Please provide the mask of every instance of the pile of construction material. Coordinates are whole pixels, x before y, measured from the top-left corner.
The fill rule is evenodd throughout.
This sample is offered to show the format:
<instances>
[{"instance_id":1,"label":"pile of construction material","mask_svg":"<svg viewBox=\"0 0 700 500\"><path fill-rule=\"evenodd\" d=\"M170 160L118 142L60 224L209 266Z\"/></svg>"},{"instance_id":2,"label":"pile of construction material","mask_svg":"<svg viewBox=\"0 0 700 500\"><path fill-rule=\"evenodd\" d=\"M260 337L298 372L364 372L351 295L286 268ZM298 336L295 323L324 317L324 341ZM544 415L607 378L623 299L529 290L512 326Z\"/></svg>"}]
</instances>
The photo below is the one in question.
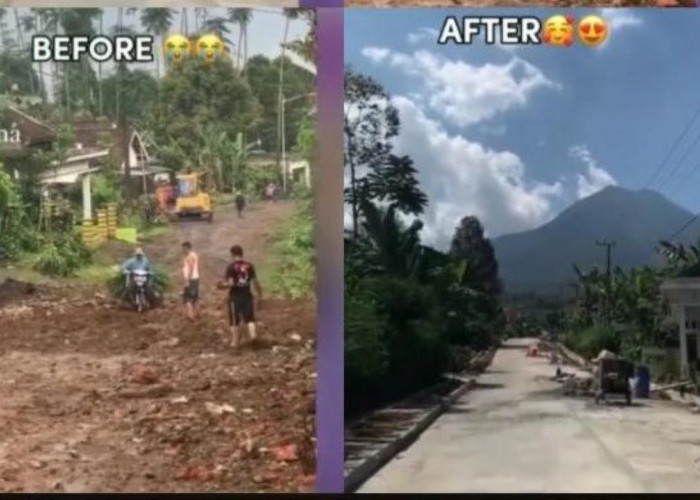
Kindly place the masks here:
<instances>
[{"instance_id":1,"label":"pile of construction material","mask_svg":"<svg viewBox=\"0 0 700 500\"><path fill-rule=\"evenodd\" d=\"M552 351L551 346L547 342L542 340L537 340L539 341L534 342L529 346L527 351L526 356L531 357L535 357L546 356Z\"/></svg>"},{"instance_id":2,"label":"pile of construction material","mask_svg":"<svg viewBox=\"0 0 700 500\"><path fill-rule=\"evenodd\" d=\"M564 374L557 380L563 383L563 392L565 396L580 397L591 396L593 393L594 379L592 375L587 373L581 374Z\"/></svg>"}]
</instances>

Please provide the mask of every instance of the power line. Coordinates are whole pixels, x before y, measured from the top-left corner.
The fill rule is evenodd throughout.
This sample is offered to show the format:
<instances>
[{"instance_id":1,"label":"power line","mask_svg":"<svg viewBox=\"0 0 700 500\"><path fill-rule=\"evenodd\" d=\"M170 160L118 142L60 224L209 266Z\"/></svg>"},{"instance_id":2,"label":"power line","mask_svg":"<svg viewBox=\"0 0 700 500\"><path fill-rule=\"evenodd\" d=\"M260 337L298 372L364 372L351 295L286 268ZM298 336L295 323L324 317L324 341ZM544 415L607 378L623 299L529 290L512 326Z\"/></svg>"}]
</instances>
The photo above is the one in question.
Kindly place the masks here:
<instances>
[{"instance_id":1,"label":"power line","mask_svg":"<svg viewBox=\"0 0 700 500\"><path fill-rule=\"evenodd\" d=\"M669 240L671 240L675 238L685 231L688 227L700 217L700 212L698 212L692 217L675 232L669 237L665 239Z\"/></svg>"},{"instance_id":2,"label":"power line","mask_svg":"<svg viewBox=\"0 0 700 500\"><path fill-rule=\"evenodd\" d=\"M690 153L700 141L700 132L698 134L690 147L686 151L685 153L676 165L676 167L672 170L670 174L659 186L657 190L660 192L663 188L673 177L688 157Z\"/></svg>"},{"instance_id":3,"label":"power line","mask_svg":"<svg viewBox=\"0 0 700 500\"><path fill-rule=\"evenodd\" d=\"M674 153L676 149L680 144L692 127L695 122L700 116L700 106L699 106L690 120L686 125L682 133L676 140L671 148L666 155L662 161L658 166L649 180L645 186L645 189L648 189L653 183L658 175L663 169Z\"/></svg>"}]
</instances>

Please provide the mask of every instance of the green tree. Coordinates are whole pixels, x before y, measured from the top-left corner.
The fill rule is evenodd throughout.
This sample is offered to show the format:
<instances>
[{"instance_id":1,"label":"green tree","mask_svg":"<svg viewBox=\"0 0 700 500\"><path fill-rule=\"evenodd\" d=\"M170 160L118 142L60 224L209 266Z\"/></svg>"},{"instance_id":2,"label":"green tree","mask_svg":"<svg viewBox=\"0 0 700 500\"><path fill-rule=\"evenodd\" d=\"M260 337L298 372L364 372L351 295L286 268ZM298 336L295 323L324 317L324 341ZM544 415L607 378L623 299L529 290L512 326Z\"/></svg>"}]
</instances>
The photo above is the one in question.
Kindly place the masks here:
<instances>
[{"instance_id":1,"label":"green tree","mask_svg":"<svg viewBox=\"0 0 700 500\"><path fill-rule=\"evenodd\" d=\"M7 93L16 85L17 93L27 95L37 95L36 89L40 87L39 77L35 71L30 60L24 56L10 51L0 52L0 93Z\"/></svg>"},{"instance_id":2,"label":"green tree","mask_svg":"<svg viewBox=\"0 0 700 500\"><path fill-rule=\"evenodd\" d=\"M203 32L215 34L223 41L230 45L231 45L228 35L230 34L230 30L226 24L230 21L224 17L214 17L205 19L201 24L201 31Z\"/></svg>"},{"instance_id":3,"label":"green tree","mask_svg":"<svg viewBox=\"0 0 700 500\"><path fill-rule=\"evenodd\" d=\"M210 133L217 137L222 137L229 141L235 141L238 133L246 135L258 125L260 117L260 106L246 81L226 61L218 60L210 64L194 59L186 61L169 71L161 83L161 98L149 108L146 124L151 131L151 141L169 148L170 159L184 162L172 166L178 168L198 165L202 149L210 149L210 144L205 142L213 138L202 136ZM218 175L214 170L212 181L217 182L217 188L222 189ZM210 168L218 169L210 163Z\"/></svg>"},{"instance_id":4,"label":"green tree","mask_svg":"<svg viewBox=\"0 0 700 500\"><path fill-rule=\"evenodd\" d=\"M317 60L317 14L315 9L298 9L298 16L307 22L309 29L302 39L293 41L286 43L286 48L297 55L303 60L311 65L315 65Z\"/></svg>"},{"instance_id":5,"label":"green tree","mask_svg":"<svg viewBox=\"0 0 700 500\"><path fill-rule=\"evenodd\" d=\"M260 54L250 58L246 66L244 75L261 107L261 118L257 126L251 129L248 135L249 139L260 139L263 148L267 151L278 151L280 146L278 131L278 97L277 92L278 60L271 60ZM310 95L308 99L296 99L286 103L285 124L285 131L287 139L287 146L290 150L295 147L298 130L314 103L314 99ZM289 97L294 97L312 93L314 89L314 79L312 74L305 69L292 64L288 64L286 73L284 94Z\"/></svg>"},{"instance_id":6,"label":"green tree","mask_svg":"<svg viewBox=\"0 0 700 500\"><path fill-rule=\"evenodd\" d=\"M252 9L248 8L229 8L228 10L229 20L239 26L239 35L237 51L236 64L237 68L241 69L245 69L248 59L248 44L247 29L252 17Z\"/></svg>"},{"instance_id":7,"label":"green tree","mask_svg":"<svg viewBox=\"0 0 700 500\"><path fill-rule=\"evenodd\" d=\"M103 79L102 84L104 95L103 109L105 115L116 122L121 118L127 123L142 123L145 119L148 110L152 103L158 100L158 82L149 72L138 69L131 70L127 67L119 75L113 74ZM120 117L119 111L124 115Z\"/></svg>"},{"instance_id":8,"label":"green tree","mask_svg":"<svg viewBox=\"0 0 700 500\"><path fill-rule=\"evenodd\" d=\"M171 29L176 11L171 8L146 8L141 11L140 19L142 24L148 32L154 33L158 38L159 43L156 55L157 73L158 77L162 77L162 50L165 34Z\"/></svg>"},{"instance_id":9,"label":"green tree","mask_svg":"<svg viewBox=\"0 0 700 500\"><path fill-rule=\"evenodd\" d=\"M370 190L363 173L379 170L382 165L386 165L392 150L391 139L399 134L399 118L397 109L391 104L390 99L380 83L370 77L346 69L345 80L344 150L344 164L349 173L349 184L345 191L345 201L351 205L353 237L357 238L358 234L361 199L371 197Z\"/></svg>"},{"instance_id":10,"label":"green tree","mask_svg":"<svg viewBox=\"0 0 700 500\"><path fill-rule=\"evenodd\" d=\"M464 259L471 263L473 271L465 279L469 280L467 284L495 298L501 294L502 288L498 273L498 264L492 244L485 236L482 224L476 217L468 216L462 218L454 234L450 248L450 254L454 257Z\"/></svg>"}]
</instances>

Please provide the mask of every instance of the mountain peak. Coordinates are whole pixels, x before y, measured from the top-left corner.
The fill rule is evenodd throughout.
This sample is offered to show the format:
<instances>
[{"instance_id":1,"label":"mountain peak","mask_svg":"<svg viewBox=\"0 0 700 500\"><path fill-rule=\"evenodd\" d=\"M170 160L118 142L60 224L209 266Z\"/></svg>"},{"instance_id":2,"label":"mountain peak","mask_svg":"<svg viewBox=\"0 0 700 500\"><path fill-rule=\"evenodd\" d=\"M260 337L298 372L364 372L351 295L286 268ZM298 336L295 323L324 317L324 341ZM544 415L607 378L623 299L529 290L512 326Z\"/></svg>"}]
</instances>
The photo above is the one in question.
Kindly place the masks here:
<instances>
[{"instance_id":1,"label":"mountain peak","mask_svg":"<svg viewBox=\"0 0 700 500\"><path fill-rule=\"evenodd\" d=\"M605 252L595 245L596 239L615 239L616 245L613 255L613 265L624 269L637 266L652 265L659 261L655 249L659 241L667 238L670 231L685 224L693 214L673 203L660 193L648 189L634 190L618 186L607 186L592 195L577 201L558 215L555 219L536 229L516 234L506 235L493 240L501 274L507 291L512 292L531 291L545 293L564 289L574 278L573 271L574 264L584 269L605 264ZM692 231L685 231L688 239Z\"/></svg>"}]
</instances>

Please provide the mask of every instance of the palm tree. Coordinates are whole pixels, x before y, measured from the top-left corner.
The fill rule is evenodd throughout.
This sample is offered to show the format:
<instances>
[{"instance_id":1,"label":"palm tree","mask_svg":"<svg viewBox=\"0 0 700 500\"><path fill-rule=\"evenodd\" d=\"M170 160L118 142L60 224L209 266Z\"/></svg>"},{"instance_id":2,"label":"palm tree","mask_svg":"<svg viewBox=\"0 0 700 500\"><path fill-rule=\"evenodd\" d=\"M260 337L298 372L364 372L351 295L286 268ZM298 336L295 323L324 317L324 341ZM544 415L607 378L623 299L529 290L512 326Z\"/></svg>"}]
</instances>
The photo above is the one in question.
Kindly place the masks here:
<instances>
[{"instance_id":1,"label":"palm tree","mask_svg":"<svg viewBox=\"0 0 700 500\"><path fill-rule=\"evenodd\" d=\"M41 27L40 31L44 33L51 33L54 35L58 35L59 25L59 19L60 13L59 9L41 8L34 8L33 11L38 20ZM58 63L54 62L52 69L51 84L53 101L60 107L60 97L58 96L59 82L59 78ZM40 63L40 71L43 79L44 76L43 69L43 64ZM46 92L47 86L44 80L43 86Z\"/></svg>"},{"instance_id":2,"label":"palm tree","mask_svg":"<svg viewBox=\"0 0 700 500\"><path fill-rule=\"evenodd\" d=\"M181 13L180 22L181 23L180 30L181 34L186 37L189 35L188 17L188 10L185 6L181 9Z\"/></svg>"},{"instance_id":3,"label":"palm tree","mask_svg":"<svg viewBox=\"0 0 700 500\"><path fill-rule=\"evenodd\" d=\"M287 44L287 48L299 56L307 63L312 65L316 65L317 45L317 24L318 22L316 10L312 9L300 9L300 17L303 17L307 22L309 26L309 30L302 40L295 40Z\"/></svg>"},{"instance_id":4,"label":"palm tree","mask_svg":"<svg viewBox=\"0 0 700 500\"><path fill-rule=\"evenodd\" d=\"M228 19L221 17L215 17L211 18L208 18L203 21L200 26L202 32L205 32L217 35L220 39L226 43L231 44L230 40L228 40L227 36L230 32L230 31L227 25Z\"/></svg>"},{"instance_id":5,"label":"palm tree","mask_svg":"<svg viewBox=\"0 0 700 500\"><path fill-rule=\"evenodd\" d=\"M247 62L248 55L247 51L248 47L247 41L247 29L252 17L252 9L248 8L228 8L229 20L239 26L239 38L237 60L237 67L243 71Z\"/></svg>"},{"instance_id":6,"label":"palm tree","mask_svg":"<svg viewBox=\"0 0 700 500\"><path fill-rule=\"evenodd\" d=\"M201 27L203 27L207 20L208 14L208 9L201 7L194 7L195 17L195 32L199 32Z\"/></svg>"},{"instance_id":7,"label":"palm tree","mask_svg":"<svg viewBox=\"0 0 700 500\"><path fill-rule=\"evenodd\" d=\"M115 103L116 107L115 112L115 117L120 124L124 125L123 121L124 117L121 111L121 82L123 75L127 68L125 63L121 62L117 64L116 73L115 91L116 95ZM112 30L112 35L133 34L133 30L125 25L124 19L124 15L131 15L136 9L127 9L125 13L124 8L119 8L117 12L117 21Z\"/></svg>"},{"instance_id":8,"label":"palm tree","mask_svg":"<svg viewBox=\"0 0 700 500\"><path fill-rule=\"evenodd\" d=\"M13 12L17 34L16 33L18 48L21 50L24 46L24 42L22 34L23 30L22 31L22 26L18 10L17 8L12 8Z\"/></svg>"},{"instance_id":9,"label":"palm tree","mask_svg":"<svg viewBox=\"0 0 700 500\"><path fill-rule=\"evenodd\" d=\"M3 8L0 8L0 41L2 44L4 49L5 47L7 38L6 37L6 33L5 29L6 27L5 23L5 19L7 15L7 9Z\"/></svg>"},{"instance_id":10,"label":"palm tree","mask_svg":"<svg viewBox=\"0 0 700 500\"><path fill-rule=\"evenodd\" d=\"M20 16L17 8L13 8L13 12L15 20L17 33L17 43L20 50L24 49L24 40L23 33L30 33L35 29L34 18L33 16ZM29 64L29 91L34 95L37 91L34 79L34 64Z\"/></svg>"},{"instance_id":11,"label":"palm tree","mask_svg":"<svg viewBox=\"0 0 700 500\"><path fill-rule=\"evenodd\" d=\"M60 9L59 22L64 33L68 35L95 35L95 20L99 19L101 13L101 9L95 8L82 8L78 9ZM82 104L82 108L84 112L88 112L94 109L95 100L93 82L94 75L88 57L84 56L80 61L79 70L82 74L79 80L82 80L82 99L78 102ZM69 113L72 100L75 96L71 95L70 82L71 71L73 68L69 65L64 66L64 83L66 87L66 97Z\"/></svg>"},{"instance_id":12,"label":"palm tree","mask_svg":"<svg viewBox=\"0 0 700 500\"><path fill-rule=\"evenodd\" d=\"M170 8L147 8L142 10L141 18L141 22L148 31L156 34L159 39L160 46L162 47L164 35L169 31L172 25L174 16L176 11ZM161 57L162 53L160 49L156 55L156 67L158 77L161 77Z\"/></svg>"},{"instance_id":13,"label":"palm tree","mask_svg":"<svg viewBox=\"0 0 700 500\"><path fill-rule=\"evenodd\" d=\"M418 264L422 250L420 243L420 232L423 227L422 221L416 220L407 229L398 218L395 207L379 208L371 202L364 200L362 204L363 219L361 244L365 253L376 266L376 271L396 276L406 277L415 276L419 268Z\"/></svg>"}]
</instances>

